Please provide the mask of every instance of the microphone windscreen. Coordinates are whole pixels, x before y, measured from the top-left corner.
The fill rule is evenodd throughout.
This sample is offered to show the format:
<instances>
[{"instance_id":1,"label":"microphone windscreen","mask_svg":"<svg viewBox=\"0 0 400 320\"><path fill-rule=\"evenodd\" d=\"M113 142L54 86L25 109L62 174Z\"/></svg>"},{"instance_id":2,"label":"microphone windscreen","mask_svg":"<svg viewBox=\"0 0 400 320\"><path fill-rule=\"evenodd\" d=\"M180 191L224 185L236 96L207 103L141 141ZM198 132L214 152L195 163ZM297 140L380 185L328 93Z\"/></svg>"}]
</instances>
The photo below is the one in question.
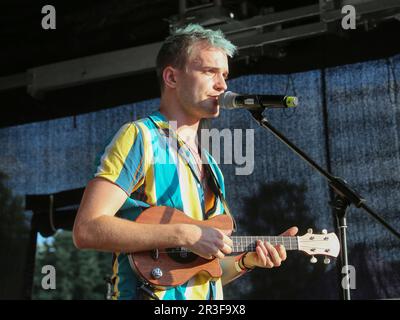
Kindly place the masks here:
<instances>
[{"instance_id":1,"label":"microphone windscreen","mask_svg":"<svg viewBox=\"0 0 400 320\"><path fill-rule=\"evenodd\" d=\"M298 104L298 98L294 96L286 96L284 100L285 100L285 105L288 107L296 107Z\"/></svg>"},{"instance_id":2,"label":"microphone windscreen","mask_svg":"<svg viewBox=\"0 0 400 320\"><path fill-rule=\"evenodd\" d=\"M236 96L238 96L239 95L230 91L227 91L219 95L218 99L218 103L221 109L233 109L235 108L235 104L234 101Z\"/></svg>"}]
</instances>

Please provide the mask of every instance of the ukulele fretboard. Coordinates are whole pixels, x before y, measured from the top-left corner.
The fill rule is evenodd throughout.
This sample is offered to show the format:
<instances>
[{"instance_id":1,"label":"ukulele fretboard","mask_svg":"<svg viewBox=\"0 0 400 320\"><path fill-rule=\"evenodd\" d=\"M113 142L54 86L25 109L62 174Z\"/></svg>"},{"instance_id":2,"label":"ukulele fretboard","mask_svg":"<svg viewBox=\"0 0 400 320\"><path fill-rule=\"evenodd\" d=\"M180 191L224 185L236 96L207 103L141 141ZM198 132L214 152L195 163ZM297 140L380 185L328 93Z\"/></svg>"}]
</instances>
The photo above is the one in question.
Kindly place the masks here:
<instances>
[{"instance_id":1,"label":"ukulele fretboard","mask_svg":"<svg viewBox=\"0 0 400 320\"><path fill-rule=\"evenodd\" d=\"M279 244L284 245L286 250L298 250L298 237L280 236L235 236L230 238L233 240L233 246L232 248L233 252L255 251L257 240L266 241L275 246Z\"/></svg>"}]
</instances>

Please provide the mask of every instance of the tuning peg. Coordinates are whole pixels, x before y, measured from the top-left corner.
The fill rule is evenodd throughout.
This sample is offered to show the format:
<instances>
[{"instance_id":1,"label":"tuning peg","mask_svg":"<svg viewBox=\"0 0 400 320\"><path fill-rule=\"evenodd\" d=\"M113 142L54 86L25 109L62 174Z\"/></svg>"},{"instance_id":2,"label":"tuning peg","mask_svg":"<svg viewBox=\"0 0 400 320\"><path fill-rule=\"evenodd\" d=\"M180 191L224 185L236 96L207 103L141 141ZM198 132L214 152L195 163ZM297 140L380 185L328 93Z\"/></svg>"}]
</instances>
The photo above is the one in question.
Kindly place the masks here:
<instances>
[{"instance_id":1,"label":"tuning peg","mask_svg":"<svg viewBox=\"0 0 400 320\"><path fill-rule=\"evenodd\" d=\"M330 259L327 257L325 257L324 262L324 264L329 264L330 263Z\"/></svg>"},{"instance_id":2,"label":"tuning peg","mask_svg":"<svg viewBox=\"0 0 400 320\"><path fill-rule=\"evenodd\" d=\"M311 263L314 264L317 262L317 258L314 257L316 256L312 256L312 258L310 260Z\"/></svg>"},{"instance_id":3,"label":"tuning peg","mask_svg":"<svg viewBox=\"0 0 400 320\"><path fill-rule=\"evenodd\" d=\"M327 234L327 229L323 229L322 232L322 234Z\"/></svg>"},{"instance_id":4,"label":"tuning peg","mask_svg":"<svg viewBox=\"0 0 400 320\"><path fill-rule=\"evenodd\" d=\"M313 233L313 229L311 228L310 228L306 231L311 234Z\"/></svg>"}]
</instances>

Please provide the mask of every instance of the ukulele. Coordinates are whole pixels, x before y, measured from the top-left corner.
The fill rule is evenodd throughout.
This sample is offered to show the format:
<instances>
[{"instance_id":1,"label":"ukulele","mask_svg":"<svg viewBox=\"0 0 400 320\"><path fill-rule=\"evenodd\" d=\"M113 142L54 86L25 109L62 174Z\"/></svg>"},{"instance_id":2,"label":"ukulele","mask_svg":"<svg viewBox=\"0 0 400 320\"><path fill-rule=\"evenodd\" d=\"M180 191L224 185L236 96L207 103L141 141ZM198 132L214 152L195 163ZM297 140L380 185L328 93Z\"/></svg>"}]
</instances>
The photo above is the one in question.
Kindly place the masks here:
<instances>
[{"instance_id":1,"label":"ukulele","mask_svg":"<svg viewBox=\"0 0 400 320\"><path fill-rule=\"evenodd\" d=\"M222 276L222 270L220 266L219 259L214 258L210 260L199 256L185 248L175 248L157 249L149 251L137 252L128 254L130 265L135 272L146 282L155 287L172 287L180 285L186 282L195 275L201 272L207 272L211 278L218 278ZM255 251L257 240L267 241L273 245L279 244L284 245L286 250L298 250L312 256L311 262L314 263L318 261L313 255L322 255L326 256L324 262L329 263L329 257L337 257L339 253L340 247L338 239L335 233L327 233L325 229L321 234L313 234L311 228L304 236L231 236L233 243L232 254L248 251ZM181 223L198 225L198 226L218 228L227 235L231 234L233 227L233 223L231 217L225 214L219 215L204 221L194 220L179 210L174 208L162 206L158 206L148 208L141 213L135 221L139 223L154 224L176 224Z\"/></svg>"}]
</instances>

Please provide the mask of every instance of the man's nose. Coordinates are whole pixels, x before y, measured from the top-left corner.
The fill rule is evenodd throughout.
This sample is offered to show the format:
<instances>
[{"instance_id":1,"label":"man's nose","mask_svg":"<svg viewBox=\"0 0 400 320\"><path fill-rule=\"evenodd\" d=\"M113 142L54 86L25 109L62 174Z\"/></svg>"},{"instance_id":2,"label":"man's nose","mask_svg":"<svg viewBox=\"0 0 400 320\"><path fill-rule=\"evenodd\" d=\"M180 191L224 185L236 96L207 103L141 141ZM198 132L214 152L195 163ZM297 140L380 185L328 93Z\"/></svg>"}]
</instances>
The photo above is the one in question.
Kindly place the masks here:
<instances>
[{"instance_id":1,"label":"man's nose","mask_svg":"<svg viewBox=\"0 0 400 320\"><path fill-rule=\"evenodd\" d=\"M223 75L218 75L218 78L215 84L215 89L219 91L225 91L227 90L227 86L225 78L224 79Z\"/></svg>"}]
</instances>

